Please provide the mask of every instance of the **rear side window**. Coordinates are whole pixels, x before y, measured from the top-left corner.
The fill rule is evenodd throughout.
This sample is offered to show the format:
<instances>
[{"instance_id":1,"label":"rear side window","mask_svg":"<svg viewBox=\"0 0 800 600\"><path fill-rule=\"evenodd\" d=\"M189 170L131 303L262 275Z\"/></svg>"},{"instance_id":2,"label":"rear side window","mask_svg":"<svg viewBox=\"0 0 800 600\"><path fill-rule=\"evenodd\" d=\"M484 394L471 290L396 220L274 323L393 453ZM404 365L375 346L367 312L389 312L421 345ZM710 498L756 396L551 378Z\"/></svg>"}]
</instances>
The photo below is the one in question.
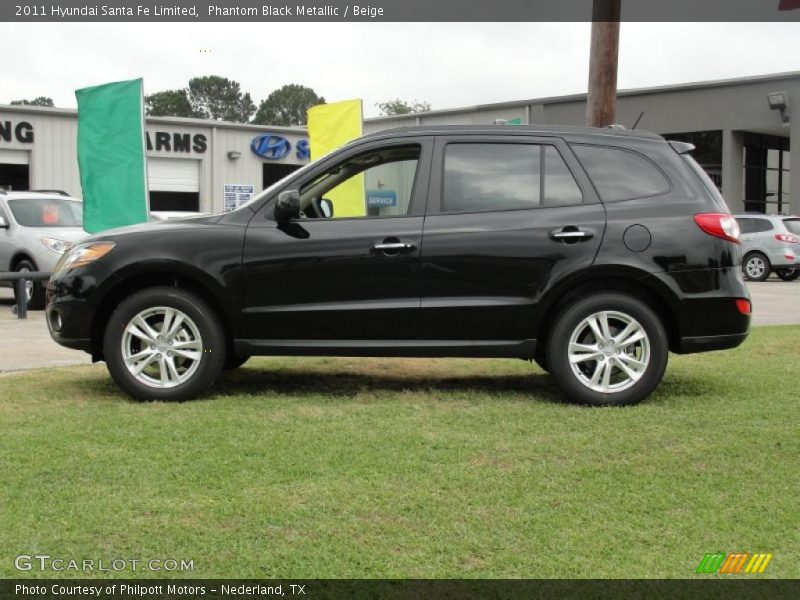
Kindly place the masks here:
<instances>
[{"instance_id":1,"label":"rear side window","mask_svg":"<svg viewBox=\"0 0 800 600\"><path fill-rule=\"evenodd\" d=\"M796 235L800 235L800 219L794 218L796 219L783 219L784 224L788 231Z\"/></svg>"},{"instance_id":2,"label":"rear side window","mask_svg":"<svg viewBox=\"0 0 800 600\"><path fill-rule=\"evenodd\" d=\"M447 212L474 212L516 210L552 206L579 205L583 199L582 193L571 172L555 147L547 145L525 144L483 144L459 143L447 145L445 153L444 180L442 211Z\"/></svg>"},{"instance_id":3,"label":"rear side window","mask_svg":"<svg viewBox=\"0 0 800 600\"><path fill-rule=\"evenodd\" d=\"M596 188L603 202L614 202L658 195L669 192L672 186L661 171L648 159L637 153L616 148L575 144L571 146Z\"/></svg>"},{"instance_id":4,"label":"rear side window","mask_svg":"<svg viewBox=\"0 0 800 600\"><path fill-rule=\"evenodd\" d=\"M756 218L740 218L736 220L740 226L740 230L742 234L765 232L773 230L773 227L769 220Z\"/></svg>"}]
</instances>

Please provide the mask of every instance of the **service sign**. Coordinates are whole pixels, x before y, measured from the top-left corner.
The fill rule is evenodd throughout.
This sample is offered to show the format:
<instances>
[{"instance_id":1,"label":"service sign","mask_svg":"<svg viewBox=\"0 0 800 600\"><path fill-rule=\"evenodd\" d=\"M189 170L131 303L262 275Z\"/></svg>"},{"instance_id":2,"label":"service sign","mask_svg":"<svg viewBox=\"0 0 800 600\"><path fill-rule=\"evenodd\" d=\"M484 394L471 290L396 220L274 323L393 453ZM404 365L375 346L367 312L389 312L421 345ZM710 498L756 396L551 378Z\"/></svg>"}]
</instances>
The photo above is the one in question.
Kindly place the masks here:
<instances>
[{"instance_id":1,"label":"service sign","mask_svg":"<svg viewBox=\"0 0 800 600\"><path fill-rule=\"evenodd\" d=\"M367 207L372 208L397 207L397 193L393 190L387 190L384 189L380 190L367 190Z\"/></svg>"}]
</instances>

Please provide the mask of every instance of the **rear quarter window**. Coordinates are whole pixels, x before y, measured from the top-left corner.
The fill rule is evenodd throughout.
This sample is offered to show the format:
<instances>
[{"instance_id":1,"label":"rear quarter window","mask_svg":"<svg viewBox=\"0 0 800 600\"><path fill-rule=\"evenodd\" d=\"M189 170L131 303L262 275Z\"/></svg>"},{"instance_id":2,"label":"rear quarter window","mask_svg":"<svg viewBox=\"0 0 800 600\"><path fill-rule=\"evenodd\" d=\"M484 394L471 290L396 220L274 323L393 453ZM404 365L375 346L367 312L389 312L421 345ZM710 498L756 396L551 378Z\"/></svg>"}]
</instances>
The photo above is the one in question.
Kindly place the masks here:
<instances>
[{"instance_id":1,"label":"rear quarter window","mask_svg":"<svg viewBox=\"0 0 800 600\"><path fill-rule=\"evenodd\" d=\"M583 166L601 198L605 202L615 202L659 195L667 193L672 189L670 183L664 174L647 158L636 152L613 147L572 144L572 149Z\"/></svg>"},{"instance_id":2,"label":"rear quarter window","mask_svg":"<svg viewBox=\"0 0 800 600\"><path fill-rule=\"evenodd\" d=\"M793 234L800 235L800 218L795 218L793 219L784 219L784 224L787 230Z\"/></svg>"}]
</instances>

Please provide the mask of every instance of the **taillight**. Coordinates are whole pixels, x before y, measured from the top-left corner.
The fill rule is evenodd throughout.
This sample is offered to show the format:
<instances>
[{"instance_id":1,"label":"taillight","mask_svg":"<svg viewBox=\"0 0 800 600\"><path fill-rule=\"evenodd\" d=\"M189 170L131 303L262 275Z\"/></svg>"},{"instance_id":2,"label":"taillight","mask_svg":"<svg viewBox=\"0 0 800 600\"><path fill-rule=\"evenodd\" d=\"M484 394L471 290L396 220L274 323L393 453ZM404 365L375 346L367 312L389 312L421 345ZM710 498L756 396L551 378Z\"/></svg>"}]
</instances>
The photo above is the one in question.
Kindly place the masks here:
<instances>
[{"instance_id":1,"label":"taillight","mask_svg":"<svg viewBox=\"0 0 800 600\"><path fill-rule=\"evenodd\" d=\"M782 242L791 243L800 243L800 239L793 235L787 234L776 234L775 239Z\"/></svg>"},{"instance_id":2,"label":"taillight","mask_svg":"<svg viewBox=\"0 0 800 600\"><path fill-rule=\"evenodd\" d=\"M751 304L749 300L745 299L736 299L737 308L741 314L746 315L751 315Z\"/></svg>"},{"instance_id":3,"label":"taillight","mask_svg":"<svg viewBox=\"0 0 800 600\"><path fill-rule=\"evenodd\" d=\"M697 225L707 234L738 244L740 241L740 231L739 226L734 217L729 214L717 213L701 213L694 215L694 219Z\"/></svg>"}]
</instances>

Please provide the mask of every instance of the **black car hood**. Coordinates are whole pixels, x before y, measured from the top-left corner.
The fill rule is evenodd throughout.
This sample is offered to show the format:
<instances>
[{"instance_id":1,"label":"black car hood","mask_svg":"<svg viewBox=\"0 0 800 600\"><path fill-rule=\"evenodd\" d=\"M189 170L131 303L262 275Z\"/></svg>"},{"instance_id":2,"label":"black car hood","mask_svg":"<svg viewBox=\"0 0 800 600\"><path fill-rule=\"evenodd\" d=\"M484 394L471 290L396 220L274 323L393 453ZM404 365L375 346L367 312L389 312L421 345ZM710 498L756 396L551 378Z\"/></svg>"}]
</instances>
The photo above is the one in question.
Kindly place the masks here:
<instances>
[{"instance_id":1,"label":"black car hood","mask_svg":"<svg viewBox=\"0 0 800 600\"><path fill-rule=\"evenodd\" d=\"M139 224L115 228L96 233L91 236L90 240L94 240L114 238L131 234L146 233L152 233L160 231L166 232L173 230L207 226L217 223L224 215L218 214L209 215L148 222Z\"/></svg>"}]
</instances>

